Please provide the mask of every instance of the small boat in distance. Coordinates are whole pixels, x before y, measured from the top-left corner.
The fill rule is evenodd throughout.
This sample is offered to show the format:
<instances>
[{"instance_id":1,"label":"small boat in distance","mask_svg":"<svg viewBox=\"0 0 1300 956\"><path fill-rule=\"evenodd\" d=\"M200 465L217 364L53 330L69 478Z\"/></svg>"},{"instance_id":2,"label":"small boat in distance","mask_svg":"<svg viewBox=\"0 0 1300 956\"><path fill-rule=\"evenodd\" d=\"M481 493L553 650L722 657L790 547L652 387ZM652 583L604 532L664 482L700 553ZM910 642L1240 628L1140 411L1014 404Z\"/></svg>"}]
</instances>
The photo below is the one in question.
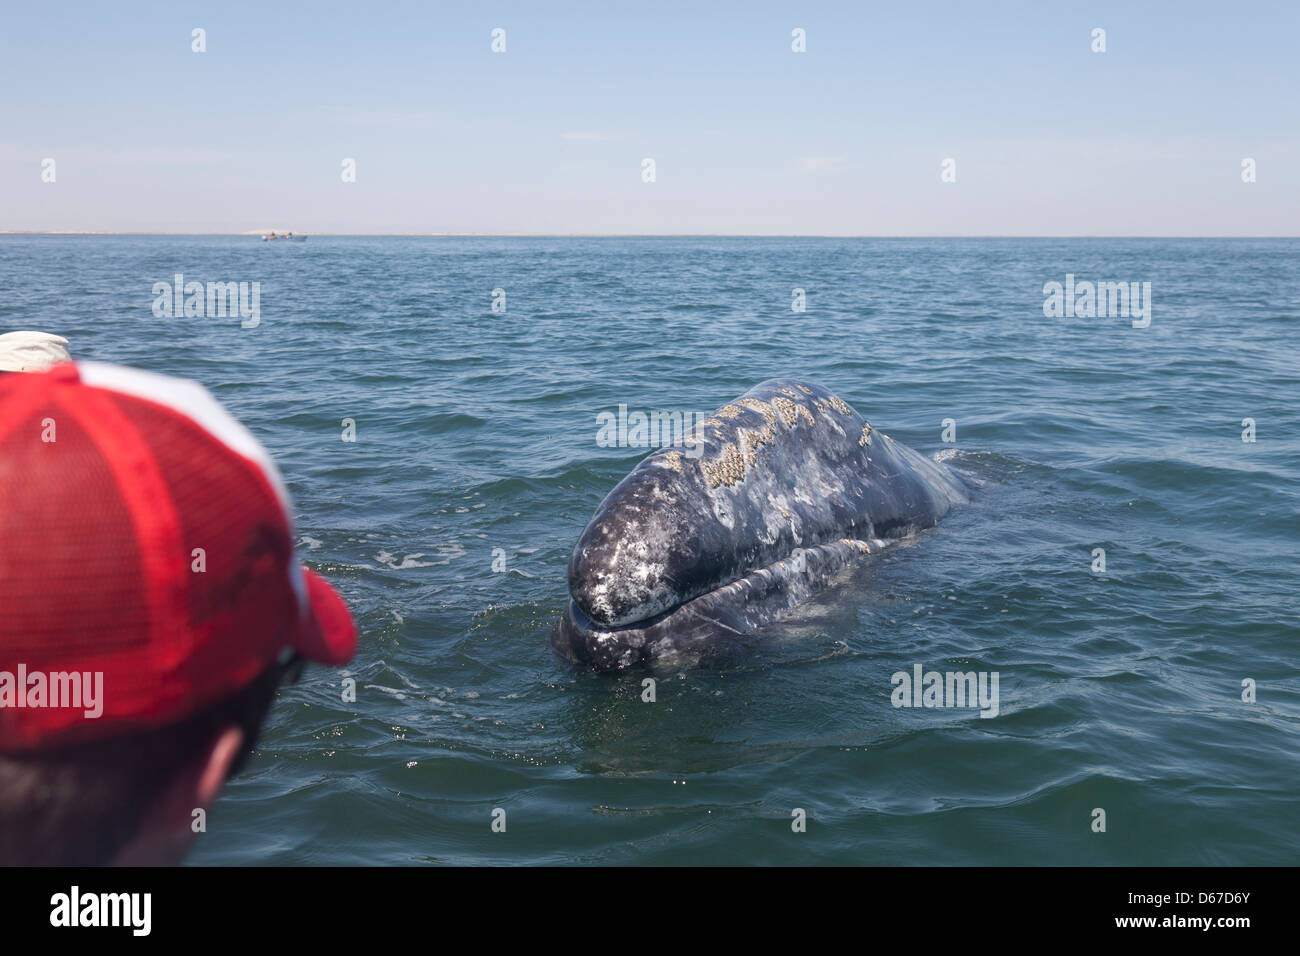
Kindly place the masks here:
<instances>
[{"instance_id":1,"label":"small boat in distance","mask_svg":"<svg viewBox=\"0 0 1300 956\"><path fill-rule=\"evenodd\" d=\"M262 235L262 241L282 240L280 241L297 241L299 242L306 241L308 237L304 235L296 235L291 232L278 234L272 231L269 235Z\"/></svg>"}]
</instances>

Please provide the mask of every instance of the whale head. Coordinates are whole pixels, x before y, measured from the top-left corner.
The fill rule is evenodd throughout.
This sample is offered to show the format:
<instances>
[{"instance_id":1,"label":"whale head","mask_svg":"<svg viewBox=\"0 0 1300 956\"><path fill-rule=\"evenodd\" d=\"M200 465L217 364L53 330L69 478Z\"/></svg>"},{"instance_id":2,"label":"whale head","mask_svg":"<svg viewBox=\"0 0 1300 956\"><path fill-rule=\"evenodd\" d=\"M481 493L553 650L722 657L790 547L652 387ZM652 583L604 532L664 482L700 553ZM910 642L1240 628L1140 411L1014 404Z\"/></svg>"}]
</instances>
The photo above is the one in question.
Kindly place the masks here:
<instances>
[{"instance_id":1,"label":"whale head","mask_svg":"<svg viewBox=\"0 0 1300 956\"><path fill-rule=\"evenodd\" d=\"M571 598L592 621L604 627L621 627L656 616L680 604L683 596L678 587L683 557L698 554L690 508L681 507L683 490L675 475L663 468L641 468L628 475L604 500L576 543L567 571Z\"/></svg>"}]
</instances>

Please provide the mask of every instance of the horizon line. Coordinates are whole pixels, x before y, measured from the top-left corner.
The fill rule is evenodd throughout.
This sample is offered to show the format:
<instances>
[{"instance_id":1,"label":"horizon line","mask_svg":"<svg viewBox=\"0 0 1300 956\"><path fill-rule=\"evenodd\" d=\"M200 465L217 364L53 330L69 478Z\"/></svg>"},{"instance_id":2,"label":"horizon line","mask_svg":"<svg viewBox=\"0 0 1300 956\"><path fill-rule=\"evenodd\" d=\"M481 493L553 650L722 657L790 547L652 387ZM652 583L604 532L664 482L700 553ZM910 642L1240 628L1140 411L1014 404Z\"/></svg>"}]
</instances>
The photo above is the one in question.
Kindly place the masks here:
<instances>
[{"instance_id":1,"label":"horizon line","mask_svg":"<svg viewBox=\"0 0 1300 956\"><path fill-rule=\"evenodd\" d=\"M678 238L772 238L795 239L807 238L844 239L1298 239L1300 234L1251 235L1247 234L1199 234L1173 235L1151 234L1024 234L1020 233L948 234L748 233L632 233L426 232L299 232L292 234L307 237L340 238ZM0 236L129 236L253 238L268 234L274 230L257 230L246 232L189 232L94 230L0 230Z\"/></svg>"}]
</instances>

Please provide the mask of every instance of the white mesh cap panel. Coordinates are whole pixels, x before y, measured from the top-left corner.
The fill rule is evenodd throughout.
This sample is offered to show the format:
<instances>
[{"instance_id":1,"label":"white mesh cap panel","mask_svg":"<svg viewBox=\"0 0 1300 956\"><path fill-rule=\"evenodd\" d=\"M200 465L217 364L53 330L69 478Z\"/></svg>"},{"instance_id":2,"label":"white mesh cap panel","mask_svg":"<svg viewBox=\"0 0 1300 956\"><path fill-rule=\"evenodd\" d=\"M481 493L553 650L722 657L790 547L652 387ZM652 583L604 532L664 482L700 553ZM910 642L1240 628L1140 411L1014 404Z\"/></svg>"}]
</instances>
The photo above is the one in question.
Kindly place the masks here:
<instances>
[{"instance_id":1,"label":"white mesh cap panel","mask_svg":"<svg viewBox=\"0 0 1300 956\"><path fill-rule=\"evenodd\" d=\"M269 454L253 434L239 422L199 382L102 362L80 361L75 363L83 384L131 395L166 406L189 419L217 439L234 453L257 466L262 472L279 500L292 534L293 530L291 501L279 471ZM303 615L309 611L306 586L297 558L290 562L291 583Z\"/></svg>"}]
</instances>

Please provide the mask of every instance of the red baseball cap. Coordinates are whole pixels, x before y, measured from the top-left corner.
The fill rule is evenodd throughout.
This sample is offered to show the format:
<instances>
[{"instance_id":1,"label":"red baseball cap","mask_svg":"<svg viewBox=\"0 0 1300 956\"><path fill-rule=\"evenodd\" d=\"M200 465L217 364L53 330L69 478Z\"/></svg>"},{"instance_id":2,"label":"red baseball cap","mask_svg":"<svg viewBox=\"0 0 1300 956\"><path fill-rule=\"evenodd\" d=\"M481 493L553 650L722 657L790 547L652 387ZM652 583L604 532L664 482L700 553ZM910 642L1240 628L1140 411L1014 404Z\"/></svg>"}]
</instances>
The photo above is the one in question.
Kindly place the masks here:
<instances>
[{"instance_id":1,"label":"red baseball cap","mask_svg":"<svg viewBox=\"0 0 1300 956\"><path fill-rule=\"evenodd\" d=\"M0 373L0 752L32 751L174 723L244 688L290 648L310 660L337 667L353 658L358 633L344 602L328 583L297 562L289 500L277 469L261 444L198 383L103 363L63 363L43 374ZM99 701L86 699L99 682Z\"/></svg>"}]
</instances>

